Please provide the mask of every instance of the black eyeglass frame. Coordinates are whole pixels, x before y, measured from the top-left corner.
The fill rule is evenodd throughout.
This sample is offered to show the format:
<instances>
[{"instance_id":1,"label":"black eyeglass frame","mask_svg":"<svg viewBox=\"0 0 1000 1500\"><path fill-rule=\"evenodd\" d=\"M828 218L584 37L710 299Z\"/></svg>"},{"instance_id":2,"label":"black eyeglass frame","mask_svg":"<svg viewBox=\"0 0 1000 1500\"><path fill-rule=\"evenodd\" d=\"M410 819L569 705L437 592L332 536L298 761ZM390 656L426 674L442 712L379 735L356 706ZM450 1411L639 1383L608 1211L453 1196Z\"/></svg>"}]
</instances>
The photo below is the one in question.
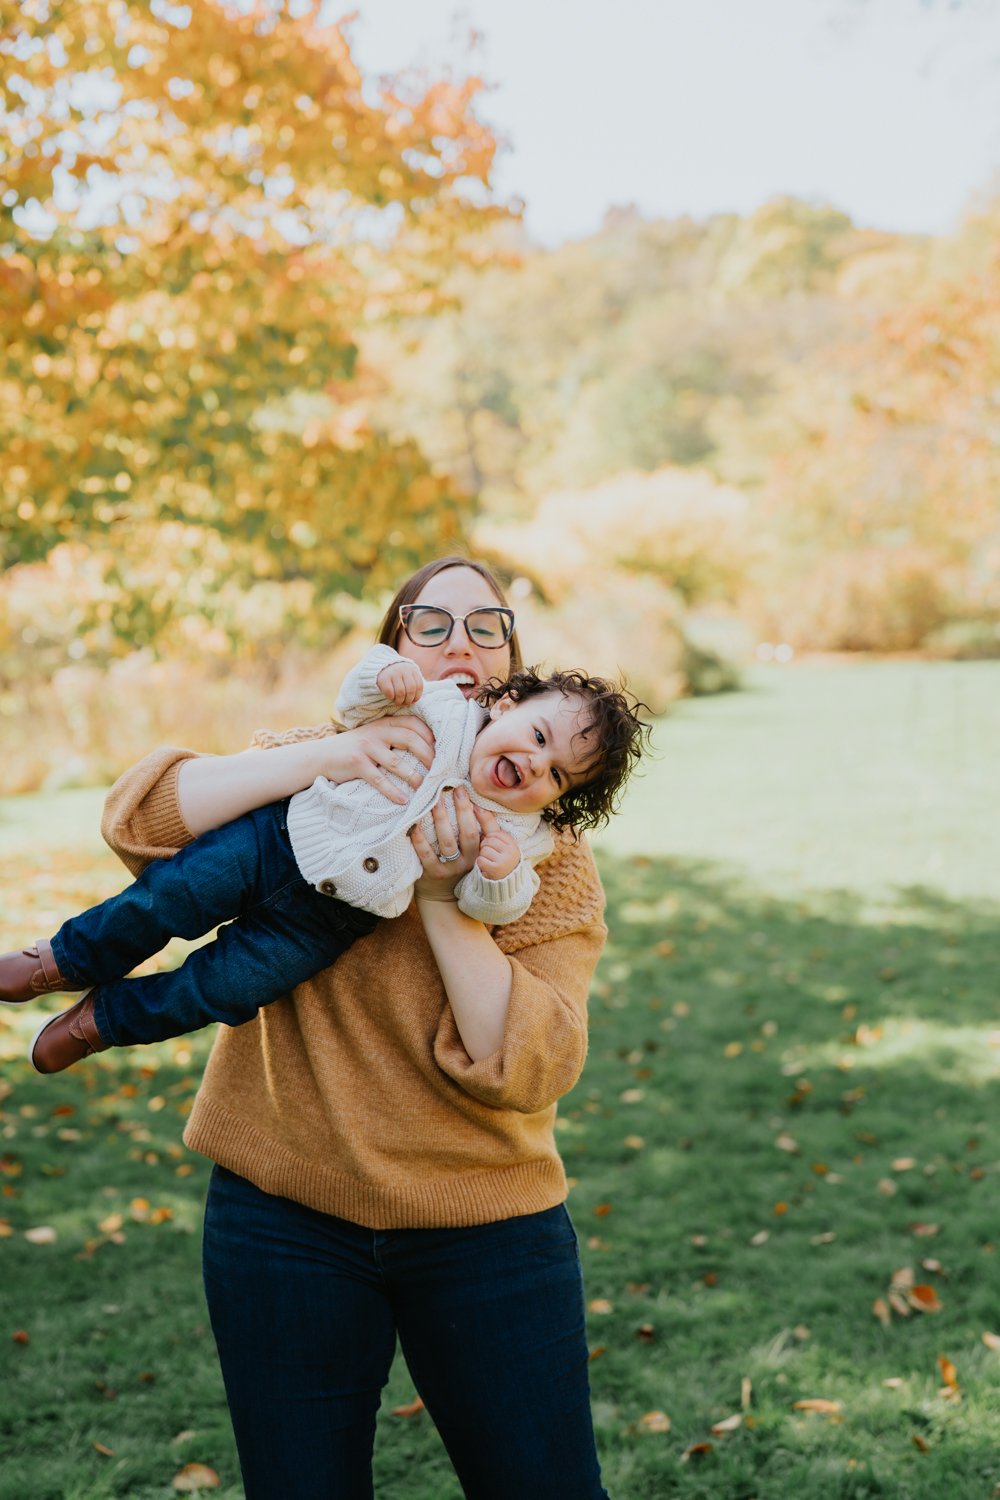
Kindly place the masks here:
<instances>
[{"instance_id":1,"label":"black eyeglass frame","mask_svg":"<svg viewBox=\"0 0 1000 1500\"><path fill-rule=\"evenodd\" d=\"M427 650L443 644L449 640L456 624L461 623L465 629L469 643L479 649L493 650L509 644L516 627L516 619L513 609L501 605L479 607L462 616L456 616L449 610L441 606L410 604L399 607L399 622L410 643ZM415 615L426 612L447 616L451 623L445 636L441 639L432 643L427 643L416 640L410 631L409 624ZM494 646L474 639L470 634L467 621L482 612L500 616L505 632L502 640Z\"/></svg>"}]
</instances>

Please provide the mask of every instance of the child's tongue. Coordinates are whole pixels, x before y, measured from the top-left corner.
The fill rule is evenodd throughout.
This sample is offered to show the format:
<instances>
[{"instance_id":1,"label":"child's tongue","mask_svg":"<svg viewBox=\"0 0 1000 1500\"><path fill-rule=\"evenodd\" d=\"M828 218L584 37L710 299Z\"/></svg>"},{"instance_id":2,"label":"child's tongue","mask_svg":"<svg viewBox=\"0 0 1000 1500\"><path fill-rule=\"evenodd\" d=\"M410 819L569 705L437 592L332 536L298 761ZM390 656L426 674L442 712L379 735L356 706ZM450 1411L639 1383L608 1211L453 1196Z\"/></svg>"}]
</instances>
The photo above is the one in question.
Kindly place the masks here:
<instances>
[{"instance_id":1,"label":"child's tongue","mask_svg":"<svg viewBox=\"0 0 1000 1500\"><path fill-rule=\"evenodd\" d=\"M497 762L496 769L496 775L499 782L506 788L511 788L517 785L518 780L515 766L505 757L500 757Z\"/></svg>"}]
</instances>

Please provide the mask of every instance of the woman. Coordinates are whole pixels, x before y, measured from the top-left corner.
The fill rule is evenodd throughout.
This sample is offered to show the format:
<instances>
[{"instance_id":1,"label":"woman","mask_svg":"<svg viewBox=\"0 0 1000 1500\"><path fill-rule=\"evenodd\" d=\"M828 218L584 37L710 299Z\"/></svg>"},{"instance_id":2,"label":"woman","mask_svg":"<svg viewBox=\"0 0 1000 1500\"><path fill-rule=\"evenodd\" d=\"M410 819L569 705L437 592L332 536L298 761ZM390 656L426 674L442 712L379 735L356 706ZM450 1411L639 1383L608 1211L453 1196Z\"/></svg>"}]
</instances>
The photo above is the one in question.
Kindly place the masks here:
<instances>
[{"instance_id":1,"label":"woman","mask_svg":"<svg viewBox=\"0 0 1000 1500\"><path fill-rule=\"evenodd\" d=\"M481 832L471 803L456 791L457 831L440 806L434 812L437 848L415 829L412 838L424 870L409 911L360 940L338 963L243 1025L218 1034L185 1134L186 1144L214 1159L203 1242L206 1292L249 1500L368 1500L376 1413L398 1336L414 1383L440 1433L468 1500L604 1500L590 1414L582 1288L576 1239L564 1205L567 1184L552 1136L556 1102L577 1080L586 1054L586 991L605 937L602 890L587 846L564 836L538 870L542 885L526 916L495 933L458 910L452 887L477 856ZM269 798L280 762L290 795L322 774L336 781L361 776L399 801L403 795L386 772L401 769L401 749L430 763L430 730L409 716L336 735L327 727L269 740L267 753L197 758L185 751L160 749L124 775L108 795L104 834L132 871L260 802L261 762L266 761ZM426 565L403 585L387 612L378 638L418 664L427 680L455 678L467 696L520 662L517 643L507 624L488 647L467 615L506 603L487 567L453 555ZM442 609L442 640L431 646L414 644L400 626L400 607L414 602Z\"/></svg>"}]
</instances>

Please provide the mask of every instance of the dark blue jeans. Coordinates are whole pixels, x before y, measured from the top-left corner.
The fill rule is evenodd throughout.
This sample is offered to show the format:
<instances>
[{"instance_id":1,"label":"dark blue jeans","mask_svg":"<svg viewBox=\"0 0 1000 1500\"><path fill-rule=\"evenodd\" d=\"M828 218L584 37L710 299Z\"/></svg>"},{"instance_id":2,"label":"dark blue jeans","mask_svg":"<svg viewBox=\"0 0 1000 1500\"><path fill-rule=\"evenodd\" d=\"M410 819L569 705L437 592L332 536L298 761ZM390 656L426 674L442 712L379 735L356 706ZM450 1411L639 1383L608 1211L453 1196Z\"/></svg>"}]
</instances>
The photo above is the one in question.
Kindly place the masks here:
<instances>
[{"instance_id":1,"label":"dark blue jeans","mask_svg":"<svg viewBox=\"0 0 1000 1500\"><path fill-rule=\"evenodd\" d=\"M217 1022L237 1026L335 961L359 935L371 931L379 918L318 892L299 873L287 836L287 799L259 809L202 836L167 860L154 860L126 890L63 924L52 940L53 955L62 975L76 988L97 984L94 1018L102 1038L111 1045L155 1042ZM173 936L194 940L223 923L214 941L192 952L177 970L124 979L137 964L160 951Z\"/></svg>"},{"instance_id":2,"label":"dark blue jeans","mask_svg":"<svg viewBox=\"0 0 1000 1500\"><path fill-rule=\"evenodd\" d=\"M590 1408L583 1296L576 1237L564 1207L475 1227L452 1229L371 1230L268 1194L217 1166L208 1192L203 1253L205 1286L248 1500L371 1500L375 1417L398 1337L413 1381L448 1451L467 1500L609 1500L600 1480Z\"/></svg>"}]
</instances>

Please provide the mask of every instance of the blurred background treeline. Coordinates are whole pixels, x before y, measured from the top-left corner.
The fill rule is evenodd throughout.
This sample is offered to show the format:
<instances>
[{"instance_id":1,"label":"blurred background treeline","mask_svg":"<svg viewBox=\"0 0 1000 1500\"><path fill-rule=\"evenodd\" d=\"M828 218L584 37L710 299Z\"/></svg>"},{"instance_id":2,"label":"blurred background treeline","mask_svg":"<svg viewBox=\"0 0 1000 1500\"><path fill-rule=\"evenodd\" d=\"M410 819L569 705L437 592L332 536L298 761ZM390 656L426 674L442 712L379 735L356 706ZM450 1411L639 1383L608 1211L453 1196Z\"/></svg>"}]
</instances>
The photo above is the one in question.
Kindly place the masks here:
<instances>
[{"instance_id":1,"label":"blurred background treeline","mask_svg":"<svg viewBox=\"0 0 1000 1500\"><path fill-rule=\"evenodd\" d=\"M254 727L327 718L344 667L363 646L395 581L430 555L466 548L492 558L509 584L532 656L624 673L657 712L681 694L725 690L755 651L1000 656L1000 199L985 193L952 235L910 236L861 228L833 207L781 197L748 214L654 222L623 206L592 237L542 250L489 191L496 140L477 112L479 80L450 74L365 78L352 57L349 28L323 21L319 6L177 6L162 0L83 0L73 7L0 0L0 743L6 792L108 779L163 737L219 751L240 748Z\"/></svg>"}]
</instances>

